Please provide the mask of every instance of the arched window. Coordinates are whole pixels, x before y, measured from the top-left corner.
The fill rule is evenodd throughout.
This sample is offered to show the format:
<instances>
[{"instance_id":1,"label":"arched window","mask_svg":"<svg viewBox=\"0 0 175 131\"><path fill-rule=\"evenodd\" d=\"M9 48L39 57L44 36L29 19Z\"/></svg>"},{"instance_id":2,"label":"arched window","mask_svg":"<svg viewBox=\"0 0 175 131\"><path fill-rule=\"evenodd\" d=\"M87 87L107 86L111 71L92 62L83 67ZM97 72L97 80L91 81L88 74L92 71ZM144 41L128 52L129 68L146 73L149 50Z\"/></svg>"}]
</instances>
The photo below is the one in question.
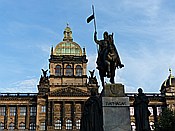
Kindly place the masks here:
<instances>
[{"instance_id":1,"label":"arched window","mask_svg":"<svg viewBox=\"0 0 175 131\"><path fill-rule=\"evenodd\" d=\"M62 76L62 69L60 65L57 65L55 68L55 75L58 76Z\"/></svg>"},{"instance_id":2,"label":"arched window","mask_svg":"<svg viewBox=\"0 0 175 131\"><path fill-rule=\"evenodd\" d=\"M1 122L0 125L0 130L4 129L4 123Z\"/></svg>"},{"instance_id":3,"label":"arched window","mask_svg":"<svg viewBox=\"0 0 175 131\"><path fill-rule=\"evenodd\" d=\"M72 76L73 74L73 70L71 66L72 65L67 65L66 68L66 76Z\"/></svg>"},{"instance_id":4,"label":"arched window","mask_svg":"<svg viewBox=\"0 0 175 131\"><path fill-rule=\"evenodd\" d=\"M19 129L25 129L25 123L21 122L19 125Z\"/></svg>"},{"instance_id":5,"label":"arched window","mask_svg":"<svg viewBox=\"0 0 175 131\"><path fill-rule=\"evenodd\" d=\"M82 76L82 67L79 65L77 65L76 68L76 76Z\"/></svg>"},{"instance_id":6,"label":"arched window","mask_svg":"<svg viewBox=\"0 0 175 131\"><path fill-rule=\"evenodd\" d=\"M72 121L68 119L66 122L66 128L67 130L71 130L72 128Z\"/></svg>"},{"instance_id":7,"label":"arched window","mask_svg":"<svg viewBox=\"0 0 175 131\"><path fill-rule=\"evenodd\" d=\"M76 121L76 129L80 129L80 119Z\"/></svg>"},{"instance_id":8,"label":"arched window","mask_svg":"<svg viewBox=\"0 0 175 131\"><path fill-rule=\"evenodd\" d=\"M15 124L11 122L9 125L8 129L10 130L14 130L15 128Z\"/></svg>"},{"instance_id":9,"label":"arched window","mask_svg":"<svg viewBox=\"0 0 175 131\"><path fill-rule=\"evenodd\" d=\"M136 131L136 127L134 122L131 122L131 131Z\"/></svg>"},{"instance_id":10,"label":"arched window","mask_svg":"<svg viewBox=\"0 0 175 131\"><path fill-rule=\"evenodd\" d=\"M36 128L36 127L35 123L30 123L29 129L31 130L35 130Z\"/></svg>"},{"instance_id":11,"label":"arched window","mask_svg":"<svg viewBox=\"0 0 175 131\"><path fill-rule=\"evenodd\" d=\"M61 129L61 121L60 120L56 120L55 123L55 129Z\"/></svg>"}]
</instances>

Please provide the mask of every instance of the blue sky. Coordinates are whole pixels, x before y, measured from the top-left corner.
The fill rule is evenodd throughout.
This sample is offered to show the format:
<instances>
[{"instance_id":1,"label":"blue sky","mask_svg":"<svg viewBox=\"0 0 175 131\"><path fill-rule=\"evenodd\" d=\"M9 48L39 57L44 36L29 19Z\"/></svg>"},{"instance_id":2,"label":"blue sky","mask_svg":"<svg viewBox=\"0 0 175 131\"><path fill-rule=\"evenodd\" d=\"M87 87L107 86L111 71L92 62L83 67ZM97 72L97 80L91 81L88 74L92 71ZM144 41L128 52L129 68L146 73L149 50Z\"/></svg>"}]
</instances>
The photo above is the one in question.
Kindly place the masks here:
<instances>
[{"instance_id":1,"label":"blue sky","mask_svg":"<svg viewBox=\"0 0 175 131\"><path fill-rule=\"evenodd\" d=\"M88 65L88 70L95 69L96 65L95 64L97 51L96 46L93 40L93 34L94 30L93 23L87 24L86 19L92 12L91 7L92 3L94 4L96 17L98 35L98 39L102 39L102 32L107 31L110 33L114 32L115 42L122 61L126 66L122 69L117 71L116 81L124 84L127 92L136 92L138 87L142 87L145 92L158 92L163 81L167 78L169 74L168 70L171 68L174 75L175 66L175 16L175 0L93 0L85 0L87 1L79 0L72 1L68 0L10 0L0 0L0 52L0 57L1 61L0 68L0 92L37 92L37 86L41 73L42 68L47 69L49 64L48 60L50 53L50 49L53 44L54 48L63 38L63 32L68 22L73 32L73 39L82 47L86 47L87 56L89 60ZM98 71L96 71L96 75L98 76Z\"/></svg>"}]
</instances>

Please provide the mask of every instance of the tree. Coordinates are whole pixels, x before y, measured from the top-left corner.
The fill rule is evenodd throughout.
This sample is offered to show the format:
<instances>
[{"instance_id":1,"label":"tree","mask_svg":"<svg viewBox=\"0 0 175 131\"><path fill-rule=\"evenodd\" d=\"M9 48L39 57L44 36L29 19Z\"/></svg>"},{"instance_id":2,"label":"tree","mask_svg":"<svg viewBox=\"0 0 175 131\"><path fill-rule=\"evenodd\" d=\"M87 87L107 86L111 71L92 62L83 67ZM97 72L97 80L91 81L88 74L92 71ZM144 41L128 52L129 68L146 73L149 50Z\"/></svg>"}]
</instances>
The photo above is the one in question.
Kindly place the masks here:
<instances>
[{"instance_id":1,"label":"tree","mask_svg":"<svg viewBox=\"0 0 175 131\"><path fill-rule=\"evenodd\" d=\"M169 109L164 109L160 115L160 118L158 122L155 126L155 131L175 131L175 113Z\"/></svg>"}]
</instances>

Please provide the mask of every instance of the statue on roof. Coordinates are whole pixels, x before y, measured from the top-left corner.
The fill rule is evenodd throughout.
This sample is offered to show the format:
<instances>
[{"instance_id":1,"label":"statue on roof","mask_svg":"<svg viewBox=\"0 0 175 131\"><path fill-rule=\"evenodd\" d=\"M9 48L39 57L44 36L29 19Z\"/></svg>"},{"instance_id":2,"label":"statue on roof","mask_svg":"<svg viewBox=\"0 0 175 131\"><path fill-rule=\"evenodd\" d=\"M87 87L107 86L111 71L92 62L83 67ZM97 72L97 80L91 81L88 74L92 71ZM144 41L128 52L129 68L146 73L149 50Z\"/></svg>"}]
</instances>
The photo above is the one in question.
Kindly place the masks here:
<instances>
[{"instance_id":1,"label":"statue on roof","mask_svg":"<svg viewBox=\"0 0 175 131\"><path fill-rule=\"evenodd\" d=\"M94 76L94 74L95 70L91 71L89 70L90 73L89 80L88 84L98 84L96 76Z\"/></svg>"},{"instance_id":2,"label":"statue on roof","mask_svg":"<svg viewBox=\"0 0 175 131\"><path fill-rule=\"evenodd\" d=\"M47 70L41 69L43 73L43 75L41 75L39 83L41 84L42 82L42 84L50 82L49 81L47 74L48 68Z\"/></svg>"},{"instance_id":3,"label":"statue on roof","mask_svg":"<svg viewBox=\"0 0 175 131\"><path fill-rule=\"evenodd\" d=\"M103 88L104 86L104 77L106 77L106 75L109 79L110 77L110 81L112 84L115 83L114 80L116 67L119 68L121 68L125 66L121 63L120 58L118 54L117 50L114 44L113 36L113 32L112 34L108 34L108 32L104 32L103 37L105 38L101 40L97 40L97 33L95 30L94 36L94 40L98 46L98 55L96 63L97 63L97 68L99 71L100 77L102 84Z\"/></svg>"},{"instance_id":4,"label":"statue on roof","mask_svg":"<svg viewBox=\"0 0 175 131\"><path fill-rule=\"evenodd\" d=\"M45 78L47 78L47 73L48 69L46 70L42 69L44 79Z\"/></svg>"}]
</instances>

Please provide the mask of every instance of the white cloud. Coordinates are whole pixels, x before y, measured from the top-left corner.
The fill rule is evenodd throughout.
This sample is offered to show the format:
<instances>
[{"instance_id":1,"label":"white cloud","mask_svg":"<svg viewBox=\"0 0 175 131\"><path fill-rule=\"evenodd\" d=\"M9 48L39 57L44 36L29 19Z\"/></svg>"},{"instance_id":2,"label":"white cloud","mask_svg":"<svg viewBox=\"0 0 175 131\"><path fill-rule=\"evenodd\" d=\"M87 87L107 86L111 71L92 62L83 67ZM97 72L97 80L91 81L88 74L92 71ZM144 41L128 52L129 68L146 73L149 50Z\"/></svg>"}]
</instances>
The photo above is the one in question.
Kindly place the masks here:
<instances>
[{"instance_id":1,"label":"white cloud","mask_svg":"<svg viewBox=\"0 0 175 131\"><path fill-rule=\"evenodd\" d=\"M147 16L151 18L154 18L158 16L156 15L158 15L161 4L161 0L153 0L155 1L149 0L144 1L136 0L131 0L133 1L129 0L125 0L123 1L125 8L125 9L129 10L138 11L136 12L141 12Z\"/></svg>"},{"instance_id":2,"label":"white cloud","mask_svg":"<svg viewBox=\"0 0 175 131\"><path fill-rule=\"evenodd\" d=\"M92 70L96 69L97 64L96 66L96 64L97 54L89 54L87 55L88 63L88 70Z\"/></svg>"},{"instance_id":3,"label":"white cloud","mask_svg":"<svg viewBox=\"0 0 175 131\"><path fill-rule=\"evenodd\" d=\"M51 52L51 46L48 44L43 45L45 44L38 44L37 47L45 53L48 54L52 53Z\"/></svg>"},{"instance_id":4,"label":"white cloud","mask_svg":"<svg viewBox=\"0 0 175 131\"><path fill-rule=\"evenodd\" d=\"M37 88L38 80L37 78L34 78L26 80L16 82L11 84L11 87L3 88L1 88L1 94L2 92L5 93L37 93Z\"/></svg>"}]
</instances>

